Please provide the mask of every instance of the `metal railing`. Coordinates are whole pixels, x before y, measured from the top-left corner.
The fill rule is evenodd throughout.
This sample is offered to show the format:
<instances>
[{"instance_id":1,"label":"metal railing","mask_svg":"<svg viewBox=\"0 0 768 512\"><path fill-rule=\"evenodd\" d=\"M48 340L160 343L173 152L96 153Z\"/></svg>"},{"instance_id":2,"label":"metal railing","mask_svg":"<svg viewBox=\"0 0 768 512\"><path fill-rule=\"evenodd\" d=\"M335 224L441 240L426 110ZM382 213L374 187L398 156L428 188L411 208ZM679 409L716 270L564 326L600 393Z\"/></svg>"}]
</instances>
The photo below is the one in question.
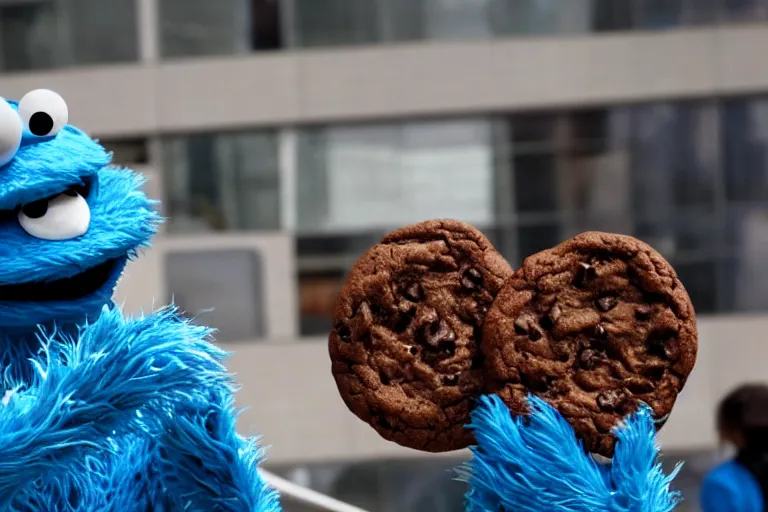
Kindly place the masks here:
<instances>
[{"instance_id":1,"label":"metal railing","mask_svg":"<svg viewBox=\"0 0 768 512\"><path fill-rule=\"evenodd\" d=\"M261 470L262 475L266 482L280 493L282 500L288 499L302 503L324 511L335 512L368 512L363 509L357 507L296 484L267 471Z\"/></svg>"}]
</instances>

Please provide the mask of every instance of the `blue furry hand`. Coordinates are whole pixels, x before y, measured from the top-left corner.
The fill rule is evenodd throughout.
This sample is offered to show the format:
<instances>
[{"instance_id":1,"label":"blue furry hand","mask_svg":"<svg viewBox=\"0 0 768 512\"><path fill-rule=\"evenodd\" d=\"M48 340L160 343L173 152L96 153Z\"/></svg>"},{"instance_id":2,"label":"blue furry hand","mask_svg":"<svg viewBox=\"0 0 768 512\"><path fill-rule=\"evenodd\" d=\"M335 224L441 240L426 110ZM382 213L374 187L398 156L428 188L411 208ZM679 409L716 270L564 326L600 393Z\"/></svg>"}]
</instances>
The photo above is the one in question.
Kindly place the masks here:
<instances>
[{"instance_id":1,"label":"blue furry hand","mask_svg":"<svg viewBox=\"0 0 768 512\"><path fill-rule=\"evenodd\" d=\"M0 406L0 505L6 503L14 494L50 471L58 471L81 457L83 449L109 450L106 437L138 430L144 421L157 415L149 412L167 410L170 404L183 402L203 390L227 385L228 381L222 362L225 354L207 341L208 330L180 320L172 307L134 321L126 321L119 310L106 308L95 323L82 327L78 340L58 340L55 334L44 339L44 350L30 361L37 371L31 383L8 391Z\"/></svg>"},{"instance_id":2,"label":"blue furry hand","mask_svg":"<svg viewBox=\"0 0 768 512\"><path fill-rule=\"evenodd\" d=\"M679 494L669 489L676 472L665 476L658 461L659 450L655 443L656 431L651 412L646 408L641 409L616 430L618 441L611 466L602 466L583 450L572 429L557 411L538 398L530 396L531 415L512 418L509 410L497 396L483 396L472 416L472 428L478 444L472 448L473 458L461 471L461 479L470 483L466 511L471 512L497 512L501 510L513 512L667 512L673 510L680 500Z\"/></svg>"}]
</instances>

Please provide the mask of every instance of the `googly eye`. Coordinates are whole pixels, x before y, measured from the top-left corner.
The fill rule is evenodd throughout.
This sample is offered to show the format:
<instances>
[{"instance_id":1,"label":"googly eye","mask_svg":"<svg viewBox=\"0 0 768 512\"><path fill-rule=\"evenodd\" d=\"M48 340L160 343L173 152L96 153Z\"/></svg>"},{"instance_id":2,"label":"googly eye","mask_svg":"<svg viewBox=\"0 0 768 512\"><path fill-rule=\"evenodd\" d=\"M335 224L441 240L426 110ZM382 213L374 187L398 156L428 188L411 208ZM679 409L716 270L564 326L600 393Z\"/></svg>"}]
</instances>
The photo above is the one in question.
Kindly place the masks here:
<instances>
[{"instance_id":1,"label":"googly eye","mask_svg":"<svg viewBox=\"0 0 768 512\"><path fill-rule=\"evenodd\" d=\"M13 159L19 148L22 137L22 125L18 113L4 100L0 97L0 166L5 165Z\"/></svg>"},{"instance_id":2,"label":"googly eye","mask_svg":"<svg viewBox=\"0 0 768 512\"><path fill-rule=\"evenodd\" d=\"M23 123L25 133L35 137L53 137L68 123L68 108L66 103L60 95L47 89L38 89L27 93L18 103L18 113Z\"/></svg>"},{"instance_id":3,"label":"googly eye","mask_svg":"<svg viewBox=\"0 0 768 512\"><path fill-rule=\"evenodd\" d=\"M89 227L91 216L90 209L84 197L76 191L70 190L51 198L40 200L24 205L18 213L18 220L23 230L33 237L46 240L66 240L85 234Z\"/></svg>"}]
</instances>

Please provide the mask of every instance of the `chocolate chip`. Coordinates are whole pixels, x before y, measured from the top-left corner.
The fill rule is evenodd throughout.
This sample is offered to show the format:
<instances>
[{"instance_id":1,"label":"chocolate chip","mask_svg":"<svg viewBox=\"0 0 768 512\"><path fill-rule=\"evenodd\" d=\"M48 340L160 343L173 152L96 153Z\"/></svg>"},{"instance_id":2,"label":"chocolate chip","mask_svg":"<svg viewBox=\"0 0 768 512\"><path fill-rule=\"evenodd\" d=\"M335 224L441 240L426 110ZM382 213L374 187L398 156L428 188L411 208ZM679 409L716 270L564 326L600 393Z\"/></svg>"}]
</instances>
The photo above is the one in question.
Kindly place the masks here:
<instances>
[{"instance_id":1,"label":"chocolate chip","mask_svg":"<svg viewBox=\"0 0 768 512\"><path fill-rule=\"evenodd\" d=\"M674 331L664 329L662 330L652 332L647 341L648 352L657 356L674 361L679 358L679 346L674 341L676 334Z\"/></svg>"},{"instance_id":2,"label":"chocolate chip","mask_svg":"<svg viewBox=\"0 0 768 512\"><path fill-rule=\"evenodd\" d=\"M344 342L350 342L351 340L351 331L348 326L343 325L337 328L337 333L340 339Z\"/></svg>"},{"instance_id":3,"label":"chocolate chip","mask_svg":"<svg viewBox=\"0 0 768 512\"><path fill-rule=\"evenodd\" d=\"M547 330L552 329L557 321L561 316L562 312L559 306L555 305L550 309L548 313L541 317L540 322L541 327Z\"/></svg>"},{"instance_id":4,"label":"chocolate chip","mask_svg":"<svg viewBox=\"0 0 768 512\"><path fill-rule=\"evenodd\" d=\"M517 334L522 335L528 335L529 339L533 341L537 341L542 338L542 333L538 328L534 319L528 315L522 315L515 320L514 327Z\"/></svg>"},{"instance_id":5,"label":"chocolate chip","mask_svg":"<svg viewBox=\"0 0 768 512\"><path fill-rule=\"evenodd\" d=\"M442 384L448 386L454 386L458 384L459 378L457 375L450 375L448 376L444 376L442 379Z\"/></svg>"},{"instance_id":6,"label":"chocolate chip","mask_svg":"<svg viewBox=\"0 0 768 512\"><path fill-rule=\"evenodd\" d=\"M608 297L603 297L597 300L597 307L603 312L607 312L613 309L617 304L617 298L610 296L606 296Z\"/></svg>"},{"instance_id":7,"label":"chocolate chip","mask_svg":"<svg viewBox=\"0 0 768 512\"><path fill-rule=\"evenodd\" d=\"M622 383L629 391L635 394L644 394L649 393L654 391L655 385L651 382L647 380L639 379L629 379L631 380L626 380Z\"/></svg>"},{"instance_id":8,"label":"chocolate chip","mask_svg":"<svg viewBox=\"0 0 768 512\"><path fill-rule=\"evenodd\" d=\"M477 269L469 267L461 274L460 282L463 287L468 290L473 290L480 287L483 281L483 276Z\"/></svg>"},{"instance_id":9,"label":"chocolate chip","mask_svg":"<svg viewBox=\"0 0 768 512\"><path fill-rule=\"evenodd\" d=\"M488 311L488 307L483 305L477 307L475 311L472 314L472 319L473 323L477 326L482 326Z\"/></svg>"},{"instance_id":10,"label":"chocolate chip","mask_svg":"<svg viewBox=\"0 0 768 512\"><path fill-rule=\"evenodd\" d=\"M650 306L643 304L638 305L635 311L635 315L636 319L641 320L648 320L651 315L651 310Z\"/></svg>"},{"instance_id":11,"label":"chocolate chip","mask_svg":"<svg viewBox=\"0 0 768 512\"><path fill-rule=\"evenodd\" d=\"M605 339L607 336L607 332L603 326L599 324L595 327L594 336L600 339Z\"/></svg>"},{"instance_id":12,"label":"chocolate chip","mask_svg":"<svg viewBox=\"0 0 768 512\"><path fill-rule=\"evenodd\" d=\"M641 374L646 377L652 380L657 381L661 380L663 377L666 369L662 366L647 366L641 370Z\"/></svg>"},{"instance_id":13,"label":"chocolate chip","mask_svg":"<svg viewBox=\"0 0 768 512\"><path fill-rule=\"evenodd\" d=\"M396 333L402 333L406 331L415 317L416 312L415 307L404 312L399 312L394 316L393 331Z\"/></svg>"},{"instance_id":14,"label":"chocolate chip","mask_svg":"<svg viewBox=\"0 0 768 512\"><path fill-rule=\"evenodd\" d=\"M575 284L580 287L586 286L587 282L593 279L598 275L595 268L588 264L583 262L579 262L579 267L576 273Z\"/></svg>"},{"instance_id":15,"label":"chocolate chip","mask_svg":"<svg viewBox=\"0 0 768 512\"><path fill-rule=\"evenodd\" d=\"M543 375L534 375L523 373L520 376L520 381L524 386L532 391L539 393L544 393L549 391L550 385L554 379Z\"/></svg>"},{"instance_id":16,"label":"chocolate chip","mask_svg":"<svg viewBox=\"0 0 768 512\"><path fill-rule=\"evenodd\" d=\"M444 319L441 319L440 321L429 325L426 330L425 335L426 342L431 346L436 348L443 344L455 341L455 333Z\"/></svg>"},{"instance_id":17,"label":"chocolate chip","mask_svg":"<svg viewBox=\"0 0 768 512\"><path fill-rule=\"evenodd\" d=\"M615 410L623 403L626 398L626 396L624 392L620 390L612 390L601 393L597 398L597 404L601 409L610 411L611 410Z\"/></svg>"},{"instance_id":18,"label":"chocolate chip","mask_svg":"<svg viewBox=\"0 0 768 512\"><path fill-rule=\"evenodd\" d=\"M529 320L526 316L521 316L516 319L514 323L514 327L516 332L521 335L528 334L529 326Z\"/></svg>"},{"instance_id":19,"label":"chocolate chip","mask_svg":"<svg viewBox=\"0 0 768 512\"><path fill-rule=\"evenodd\" d=\"M680 353L679 344L675 343L667 343L664 348L665 356L671 361L676 361L680 359Z\"/></svg>"},{"instance_id":20,"label":"chocolate chip","mask_svg":"<svg viewBox=\"0 0 768 512\"><path fill-rule=\"evenodd\" d=\"M404 291L404 296L413 302L420 302L423 298L423 289L420 283L411 283Z\"/></svg>"},{"instance_id":21,"label":"chocolate chip","mask_svg":"<svg viewBox=\"0 0 768 512\"><path fill-rule=\"evenodd\" d=\"M600 353L594 350L590 349L586 349L579 355L579 366L583 369L587 370L591 370L595 368L600 361L601 357Z\"/></svg>"},{"instance_id":22,"label":"chocolate chip","mask_svg":"<svg viewBox=\"0 0 768 512\"><path fill-rule=\"evenodd\" d=\"M419 351L417 347L413 346L412 345L409 349L409 352L413 355L417 355Z\"/></svg>"}]
</instances>

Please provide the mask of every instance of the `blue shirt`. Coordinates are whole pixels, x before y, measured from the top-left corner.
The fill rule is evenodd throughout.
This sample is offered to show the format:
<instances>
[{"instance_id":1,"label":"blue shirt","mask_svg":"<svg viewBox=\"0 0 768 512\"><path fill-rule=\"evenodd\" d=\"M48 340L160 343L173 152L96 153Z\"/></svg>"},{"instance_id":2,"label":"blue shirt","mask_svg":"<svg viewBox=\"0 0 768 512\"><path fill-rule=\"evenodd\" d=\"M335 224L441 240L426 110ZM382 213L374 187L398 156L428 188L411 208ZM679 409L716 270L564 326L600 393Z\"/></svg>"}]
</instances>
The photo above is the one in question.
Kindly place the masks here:
<instances>
[{"instance_id":1,"label":"blue shirt","mask_svg":"<svg viewBox=\"0 0 768 512\"><path fill-rule=\"evenodd\" d=\"M763 512L763 497L759 484L748 470L734 461L728 461L717 466L706 476L702 485L700 496L700 502L703 512Z\"/></svg>"}]
</instances>

